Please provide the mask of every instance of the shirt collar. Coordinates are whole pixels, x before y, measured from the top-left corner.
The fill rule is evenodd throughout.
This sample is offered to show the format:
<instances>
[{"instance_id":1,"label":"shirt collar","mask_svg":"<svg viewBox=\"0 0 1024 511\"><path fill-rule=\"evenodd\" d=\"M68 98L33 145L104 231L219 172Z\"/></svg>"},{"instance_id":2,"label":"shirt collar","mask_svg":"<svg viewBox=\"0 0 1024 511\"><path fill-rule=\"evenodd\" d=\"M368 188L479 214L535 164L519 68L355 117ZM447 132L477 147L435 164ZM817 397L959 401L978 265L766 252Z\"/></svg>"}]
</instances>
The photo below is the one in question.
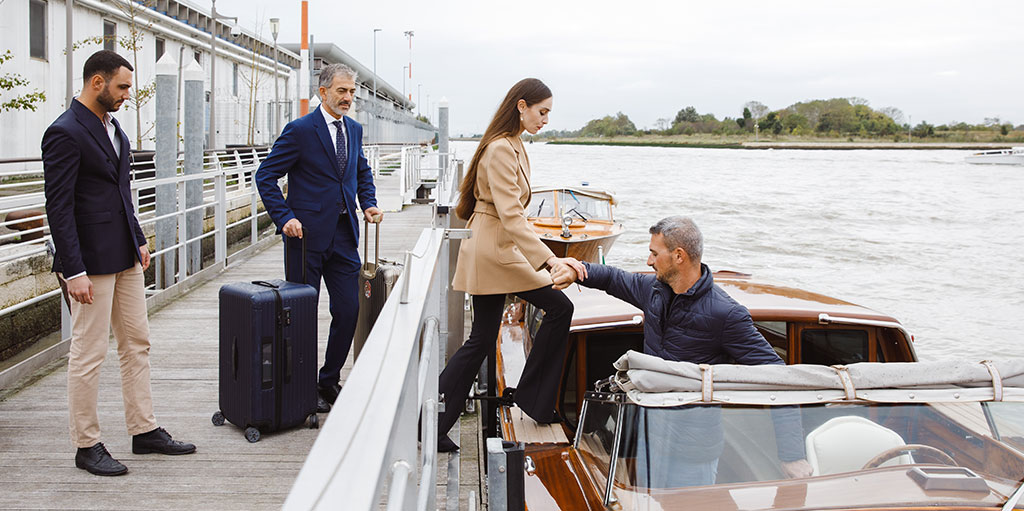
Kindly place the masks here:
<instances>
[{"instance_id":1,"label":"shirt collar","mask_svg":"<svg viewBox=\"0 0 1024 511\"><path fill-rule=\"evenodd\" d=\"M321 113L325 119L326 123L329 125L336 121L341 121L345 120L343 115L340 119L335 119L326 109L322 103L320 104L319 109ZM343 124L344 126L344 121Z\"/></svg>"}]
</instances>

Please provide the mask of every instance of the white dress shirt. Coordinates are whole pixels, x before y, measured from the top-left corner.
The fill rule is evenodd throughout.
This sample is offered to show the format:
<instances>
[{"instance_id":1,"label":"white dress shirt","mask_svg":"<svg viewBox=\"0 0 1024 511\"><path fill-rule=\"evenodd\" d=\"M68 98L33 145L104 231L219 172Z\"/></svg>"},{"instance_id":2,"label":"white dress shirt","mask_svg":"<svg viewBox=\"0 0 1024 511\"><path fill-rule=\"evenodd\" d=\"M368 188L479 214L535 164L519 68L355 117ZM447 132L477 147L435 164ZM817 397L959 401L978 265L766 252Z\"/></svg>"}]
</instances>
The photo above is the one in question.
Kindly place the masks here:
<instances>
[{"instance_id":1,"label":"white dress shirt","mask_svg":"<svg viewBox=\"0 0 1024 511\"><path fill-rule=\"evenodd\" d=\"M325 106L321 103L319 109L324 118L332 140L335 145L335 149L337 146L337 126L333 123L336 121L342 121L342 136L347 136L347 132L345 128L344 117L343 115L340 119L333 118L335 117L329 113ZM346 147L348 146L348 142L346 138Z\"/></svg>"}]
</instances>

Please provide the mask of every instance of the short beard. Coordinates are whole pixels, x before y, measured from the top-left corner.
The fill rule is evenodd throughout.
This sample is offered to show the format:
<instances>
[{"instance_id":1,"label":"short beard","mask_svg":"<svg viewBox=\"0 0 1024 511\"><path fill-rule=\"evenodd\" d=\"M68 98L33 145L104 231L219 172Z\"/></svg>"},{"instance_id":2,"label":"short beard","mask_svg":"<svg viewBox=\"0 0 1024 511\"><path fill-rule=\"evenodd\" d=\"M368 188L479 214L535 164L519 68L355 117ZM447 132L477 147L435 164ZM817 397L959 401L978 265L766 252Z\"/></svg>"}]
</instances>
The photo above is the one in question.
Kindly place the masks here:
<instances>
[{"instance_id":1,"label":"short beard","mask_svg":"<svg viewBox=\"0 0 1024 511\"><path fill-rule=\"evenodd\" d=\"M661 274L656 274L657 280L670 287L671 287L671 280L677 276L678 272L671 269Z\"/></svg>"},{"instance_id":2,"label":"short beard","mask_svg":"<svg viewBox=\"0 0 1024 511\"><path fill-rule=\"evenodd\" d=\"M118 111L120 106L108 89L104 88L104 90L97 96L96 100L99 104L103 106L107 112L114 112Z\"/></svg>"}]
</instances>

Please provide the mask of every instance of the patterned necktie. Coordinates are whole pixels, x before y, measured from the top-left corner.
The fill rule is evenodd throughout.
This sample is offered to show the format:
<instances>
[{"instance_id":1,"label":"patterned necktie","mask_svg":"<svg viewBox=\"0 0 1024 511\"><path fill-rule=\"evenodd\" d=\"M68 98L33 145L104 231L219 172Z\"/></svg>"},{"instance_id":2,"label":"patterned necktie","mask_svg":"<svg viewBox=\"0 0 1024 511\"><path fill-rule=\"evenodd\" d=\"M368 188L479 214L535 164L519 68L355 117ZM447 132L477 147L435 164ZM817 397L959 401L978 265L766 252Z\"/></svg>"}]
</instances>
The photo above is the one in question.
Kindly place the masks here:
<instances>
[{"instance_id":1,"label":"patterned necktie","mask_svg":"<svg viewBox=\"0 0 1024 511\"><path fill-rule=\"evenodd\" d=\"M343 128L343 120L332 121L337 128L336 147L336 157L342 176L344 174L347 164L347 150L346 137Z\"/></svg>"}]
</instances>

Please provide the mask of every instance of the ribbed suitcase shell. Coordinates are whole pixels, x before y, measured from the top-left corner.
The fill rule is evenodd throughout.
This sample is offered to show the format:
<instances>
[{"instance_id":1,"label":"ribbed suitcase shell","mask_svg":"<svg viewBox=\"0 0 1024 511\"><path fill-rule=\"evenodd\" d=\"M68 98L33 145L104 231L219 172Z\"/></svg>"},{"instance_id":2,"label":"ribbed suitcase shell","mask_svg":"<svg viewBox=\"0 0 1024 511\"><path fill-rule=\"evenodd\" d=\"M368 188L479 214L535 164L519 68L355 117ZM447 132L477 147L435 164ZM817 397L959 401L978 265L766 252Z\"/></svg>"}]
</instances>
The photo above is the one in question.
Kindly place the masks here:
<instances>
[{"instance_id":1,"label":"ribbed suitcase shell","mask_svg":"<svg viewBox=\"0 0 1024 511\"><path fill-rule=\"evenodd\" d=\"M374 263L370 262L368 256L369 239L368 234L368 228L369 222L364 221L364 261L359 276L359 307L356 327L352 347L354 359L358 358L367 338L395 283L400 275L402 266L396 263L380 260L379 245L380 223L375 224L374 252L375 256Z\"/></svg>"},{"instance_id":2,"label":"ribbed suitcase shell","mask_svg":"<svg viewBox=\"0 0 1024 511\"><path fill-rule=\"evenodd\" d=\"M255 427L264 433L300 425L316 411L317 317L317 292L312 286L279 280L266 281L277 288L283 313L279 314L274 288L247 282L227 284L220 289L220 325L219 402L224 418L240 427Z\"/></svg>"}]
</instances>

